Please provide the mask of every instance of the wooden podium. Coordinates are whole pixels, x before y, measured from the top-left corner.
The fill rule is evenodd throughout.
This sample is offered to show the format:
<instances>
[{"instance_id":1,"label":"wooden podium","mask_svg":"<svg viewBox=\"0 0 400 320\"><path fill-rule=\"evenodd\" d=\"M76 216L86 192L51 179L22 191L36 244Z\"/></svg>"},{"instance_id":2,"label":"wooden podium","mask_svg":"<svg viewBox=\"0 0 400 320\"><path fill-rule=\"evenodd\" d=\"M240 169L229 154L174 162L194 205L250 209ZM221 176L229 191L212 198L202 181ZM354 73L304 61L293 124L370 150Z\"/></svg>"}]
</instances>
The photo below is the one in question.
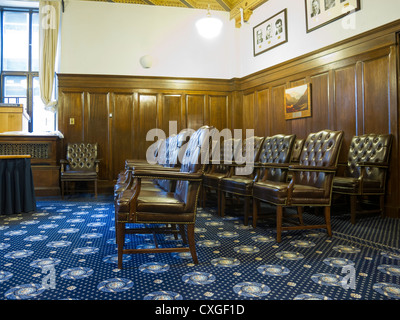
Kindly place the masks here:
<instances>
[{"instance_id":1,"label":"wooden podium","mask_svg":"<svg viewBox=\"0 0 400 320\"><path fill-rule=\"evenodd\" d=\"M62 137L62 135L52 134L38 134L26 132L6 132L4 133L0 133L0 155L31 155L31 165L35 192L36 196L45 196L60 195L60 170L57 144Z\"/></svg>"},{"instance_id":2,"label":"wooden podium","mask_svg":"<svg viewBox=\"0 0 400 320\"><path fill-rule=\"evenodd\" d=\"M28 123L30 119L29 115L25 112L22 104L8 104L0 103L0 133L4 132L15 131L28 131Z\"/></svg>"}]
</instances>

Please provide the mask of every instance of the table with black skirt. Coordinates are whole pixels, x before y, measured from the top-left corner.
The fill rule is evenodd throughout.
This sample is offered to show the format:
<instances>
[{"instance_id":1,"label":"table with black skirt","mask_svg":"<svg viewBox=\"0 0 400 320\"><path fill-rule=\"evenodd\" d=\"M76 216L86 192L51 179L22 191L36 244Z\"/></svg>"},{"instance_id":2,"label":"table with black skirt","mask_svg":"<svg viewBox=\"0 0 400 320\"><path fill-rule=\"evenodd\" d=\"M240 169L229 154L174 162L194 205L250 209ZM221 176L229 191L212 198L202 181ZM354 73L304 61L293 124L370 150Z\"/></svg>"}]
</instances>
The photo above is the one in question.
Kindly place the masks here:
<instances>
[{"instance_id":1,"label":"table with black skirt","mask_svg":"<svg viewBox=\"0 0 400 320\"><path fill-rule=\"evenodd\" d=\"M31 155L0 155L0 214L5 215L34 212L36 209L36 202L33 179L31 165Z\"/></svg>"}]
</instances>

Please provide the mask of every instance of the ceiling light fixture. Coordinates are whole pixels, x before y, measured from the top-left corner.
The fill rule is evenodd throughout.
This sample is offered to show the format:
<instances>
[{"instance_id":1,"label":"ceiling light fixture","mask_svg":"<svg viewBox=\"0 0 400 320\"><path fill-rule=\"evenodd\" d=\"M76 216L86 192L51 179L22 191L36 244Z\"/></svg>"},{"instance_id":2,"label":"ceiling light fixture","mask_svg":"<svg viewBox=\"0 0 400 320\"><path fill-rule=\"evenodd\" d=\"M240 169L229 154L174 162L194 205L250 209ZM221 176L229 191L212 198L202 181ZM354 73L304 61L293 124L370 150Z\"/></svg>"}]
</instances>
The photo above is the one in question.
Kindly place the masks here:
<instances>
[{"instance_id":1,"label":"ceiling light fixture","mask_svg":"<svg viewBox=\"0 0 400 320\"><path fill-rule=\"evenodd\" d=\"M211 17L210 9L210 5L208 5L208 9L207 16L203 18L202 18L196 22L196 27L200 35L204 37L209 39L217 37L220 33L223 25L222 21L217 18Z\"/></svg>"}]
</instances>

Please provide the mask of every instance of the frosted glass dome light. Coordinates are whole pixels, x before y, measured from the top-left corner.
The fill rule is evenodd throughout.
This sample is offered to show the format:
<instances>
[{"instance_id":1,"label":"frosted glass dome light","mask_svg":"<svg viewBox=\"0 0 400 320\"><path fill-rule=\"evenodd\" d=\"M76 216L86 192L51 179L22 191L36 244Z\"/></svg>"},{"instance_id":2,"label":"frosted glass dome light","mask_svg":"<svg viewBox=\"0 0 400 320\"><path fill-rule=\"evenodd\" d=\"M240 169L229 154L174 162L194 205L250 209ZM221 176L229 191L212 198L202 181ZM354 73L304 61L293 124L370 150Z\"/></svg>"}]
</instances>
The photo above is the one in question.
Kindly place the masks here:
<instances>
[{"instance_id":1,"label":"frosted glass dome light","mask_svg":"<svg viewBox=\"0 0 400 320\"><path fill-rule=\"evenodd\" d=\"M209 39L214 38L220 34L223 25L222 21L216 18L212 17L211 16L209 9L207 15L207 16L203 18L202 18L196 22L196 27L200 35L204 37Z\"/></svg>"}]
</instances>

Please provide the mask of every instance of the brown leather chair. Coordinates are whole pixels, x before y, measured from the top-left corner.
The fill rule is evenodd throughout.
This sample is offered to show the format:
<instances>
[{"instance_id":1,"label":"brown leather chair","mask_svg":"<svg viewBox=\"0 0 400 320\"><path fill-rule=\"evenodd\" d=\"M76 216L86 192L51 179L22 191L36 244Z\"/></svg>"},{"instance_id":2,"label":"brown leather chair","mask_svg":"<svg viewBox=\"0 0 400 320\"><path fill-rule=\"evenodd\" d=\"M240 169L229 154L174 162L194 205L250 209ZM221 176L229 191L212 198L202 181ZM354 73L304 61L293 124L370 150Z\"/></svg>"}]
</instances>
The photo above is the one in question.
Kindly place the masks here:
<instances>
[{"instance_id":1,"label":"brown leather chair","mask_svg":"<svg viewBox=\"0 0 400 320\"><path fill-rule=\"evenodd\" d=\"M257 173L253 183L268 181L284 182L287 181L287 175L288 169L295 145L296 138L295 134L289 135L278 134L273 136L265 138L259 158L259 161L256 166ZM256 228L260 209L260 203L259 199L255 198L253 200L253 228Z\"/></svg>"},{"instance_id":2,"label":"brown leather chair","mask_svg":"<svg viewBox=\"0 0 400 320\"><path fill-rule=\"evenodd\" d=\"M194 262L198 263L195 245L194 228L196 217L197 202L204 169L204 165L201 161L203 151L209 149L205 147L209 142L209 126L204 126L191 135L184 154L179 172L166 170L147 169L143 167L133 169L133 175L135 182L130 189L126 190L119 195L115 202L115 213L118 253L118 268L122 269L122 254L136 253L179 252L190 252ZM179 225L180 233L185 244L188 239L189 247L160 248L155 240L156 248L144 249L134 249L124 248L125 233L150 233L169 232L176 233L175 225ZM171 179L176 181L176 187L174 192L147 190L141 190L141 184L144 179ZM144 228L125 229L126 224L145 224ZM148 227L147 226L164 224L166 228ZM187 239L185 231L187 225Z\"/></svg>"},{"instance_id":3,"label":"brown leather chair","mask_svg":"<svg viewBox=\"0 0 400 320\"><path fill-rule=\"evenodd\" d=\"M219 195L221 202L220 215L224 217L226 198L226 193L234 197L244 197L244 225L248 226L248 219L250 208L250 202L252 198L252 188L255 175L255 163L257 163L264 138L255 136L254 137L248 138L243 141L241 150L243 159L247 156L246 150L253 150L250 155L251 159L247 159L253 163L238 164L238 159L234 159L235 163L230 166L230 171L227 177L221 179L220 182ZM251 172L240 171L246 166Z\"/></svg>"},{"instance_id":4,"label":"brown leather chair","mask_svg":"<svg viewBox=\"0 0 400 320\"><path fill-rule=\"evenodd\" d=\"M158 170L180 171L180 160L185 151L187 140L193 130L184 129L177 135L172 135L166 139L161 141L157 149L152 151L157 155L151 159L129 159L125 161L125 173L119 176L117 182L114 186L114 199L116 199L121 192L131 187L134 180L132 173L134 168L144 168ZM147 181L143 181L142 188L161 188L167 191L173 191L175 185L175 181L170 181L159 179L161 180Z\"/></svg>"},{"instance_id":5,"label":"brown leather chair","mask_svg":"<svg viewBox=\"0 0 400 320\"><path fill-rule=\"evenodd\" d=\"M276 206L277 230L277 242L281 242L281 234L283 230L311 229L316 228L326 228L329 236L332 235L330 219L330 210L332 194L332 184L333 178L336 172L338 157L343 137L343 131L338 131L324 130L317 133L313 133L308 136L304 144L299 160L299 164L289 166L289 170L292 171L292 178L290 183L284 182L267 180L256 182L253 186L253 198ZM302 215L304 206L313 206L324 207L325 220L325 224L317 225L304 225ZM293 226L282 226L283 210L287 207L297 207L297 215L301 225Z\"/></svg>"},{"instance_id":6,"label":"brown leather chair","mask_svg":"<svg viewBox=\"0 0 400 320\"><path fill-rule=\"evenodd\" d=\"M69 182L86 181L94 181L94 186L95 196L97 199L97 184L100 160L97 157L97 151L98 147L97 143L86 143L82 142L80 143L68 143L67 148L66 159L60 160L61 168L61 178L60 176L61 183L62 197L64 200L65 184Z\"/></svg>"},{"instance_id":7,"label":"brown leather chair","mask_svg":"<svg viewBox=\"0 0 400 320\"><path fill-rule=\"evenodd\" d=\"M204 174L203 179L202 189L203 205L204 206L206 198L211 192L212 190L216 190L217 200L218 215L221 215L220 209L221 207L220 200L221 202L219 188L220 190L220 182L222 178L227 177L229 170L234 158L234 152L240 149L238 147L241 142L241 139L235 139L231 138L223 141L223 145L221 149L219 145L221 144L217 143L214 150L212 150L214 154L212 155L208 169Z\"/></svg>"},{"instance_id":8,"label":"brown leather chair","mask_svg":"<svg viewBox=\"0 0 400 320\"><path fill-rule=\"evenodd\" d=\"M129 159L125 161L125 170L119 173L117 180L114 186L114 199L116 199L118 195L128 187L131 181L131 169L135 164L138 165L148 166L153 165L159 165L161 166L167 164L166 155L166 150L168 141L168 137L167 139L158 139L156 144L155 144L151 159Z\"/></svg>"},{"instance_id":9,"label":"brown leather chair","mask_svg":"<svg viewBox=\"0 0 400 320\"><path fill-rule=\"evenodd\" d=\"M388 174L390 156L393 138L392 134L366 134L359 136L354 136L351 141L347 159L347 164L344 176L336 176L333 181L333 193L340 194L350 197L351 224L356 224L356 213L363 213L380 212L384 217L384 203L387 172ZM357 204L361 205L364 198L371 201L371 196L376 196L380 199L377 210L372 206L373 210L357 210ZM369 208L372 203L368 203Z\"/></svg>"}]
</instances>

